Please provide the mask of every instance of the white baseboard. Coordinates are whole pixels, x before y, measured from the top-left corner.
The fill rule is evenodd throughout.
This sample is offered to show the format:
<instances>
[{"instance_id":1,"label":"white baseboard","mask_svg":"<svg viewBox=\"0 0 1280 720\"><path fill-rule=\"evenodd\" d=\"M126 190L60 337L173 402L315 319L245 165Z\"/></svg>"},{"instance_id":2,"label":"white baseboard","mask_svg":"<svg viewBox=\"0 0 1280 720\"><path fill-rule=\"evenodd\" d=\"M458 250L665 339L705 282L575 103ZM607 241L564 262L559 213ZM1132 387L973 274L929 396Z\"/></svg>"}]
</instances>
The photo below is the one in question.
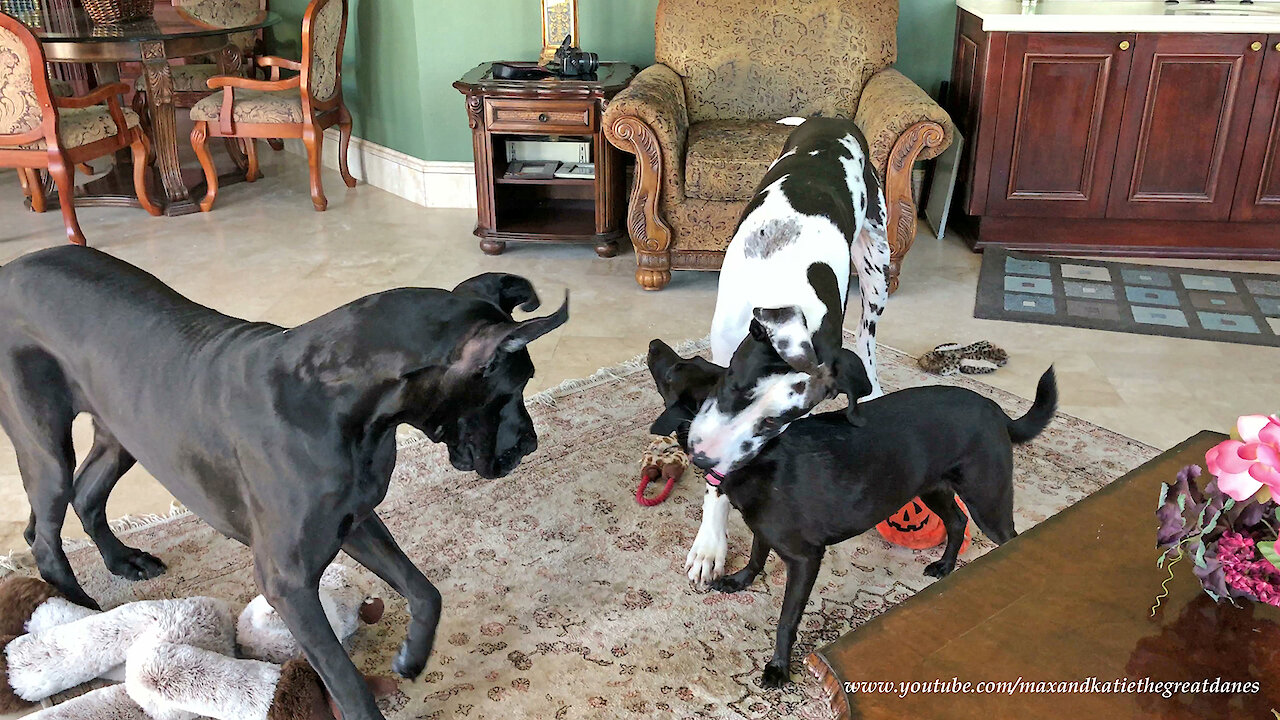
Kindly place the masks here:
<instances>
[{"instance_id":1,"label":"white baseboard","mask_svg":"<svg viewBox=\"0 0 1280 720\"><path fill-rule=\"evenodd\" d=\"M475 208L477 204L473 163L467 162L430 161L417 158L354 136L350 142L348 160L350 173L359 180L426 207L445 208ZM323 162L326 167L336 169L339 135L336 128L331 128L324 133ZM305 157L305 149L300 139L287 139L285 143L287 151Z\"/></svg>"}]
</instances>

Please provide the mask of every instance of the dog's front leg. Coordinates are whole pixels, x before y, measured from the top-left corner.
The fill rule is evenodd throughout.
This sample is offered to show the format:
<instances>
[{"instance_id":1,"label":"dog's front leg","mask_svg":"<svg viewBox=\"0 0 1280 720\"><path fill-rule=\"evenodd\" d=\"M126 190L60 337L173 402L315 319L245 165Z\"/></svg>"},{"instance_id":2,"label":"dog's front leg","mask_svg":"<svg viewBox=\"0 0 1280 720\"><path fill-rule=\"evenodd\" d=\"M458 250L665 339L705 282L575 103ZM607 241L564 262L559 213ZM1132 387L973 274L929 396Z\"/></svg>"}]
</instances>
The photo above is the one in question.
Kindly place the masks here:
<instances>
[{"instance_id":1,"label":"dog's front leg","mask_svg":"<svg viewBox=\"0 0 1280 720\"><path fill-rule=\"evenodd\" d=\"M789 671L790 656L800 620L815 581L821 561L822 552L820 549L816 557L802 557L784 558L787 570L787 580L777 633L774 655L764 669L762 680L765 687L780 688L790 680Z\"/></svg>"},{"instance_id":2,"label":"dog's front leg","mask_svg":"<svg viewBox=\"0 0 1280 720\"><path fill-rule=\"evenodd\" d=\"M763 569L772 548L763 540L759 533L754 533L751 551L747 565L735 573L721 578L712 583L712 588L718 591L728 593L738 592L750 586L755 579Z\"/></svg>"},{"instance_id":3,"label":"dog's front leg","mask_svg":"<svg viewBox=\"0 0 1280 720\"><path fill-rule=\"evenodd\" d=\"M693 545L686 559L686 570L689 580L700 587L704 586L723 575L727 551L727 519L730 508L729 498L721 494L712 486L707 484L704 499L701 524Z\"/></svg>"},{"instance_id":4,"label":"dog's front leg","mask_svg":"<svg viewBox=\"0 0 1280 720\"><path fill-rule=\"evenodd\" d=\"M377 514L370 516L352 529L343 546L348 555L377 575L391 586L409 602L412 619L400 652L393 663L393 670L404 678L415 679L425 667L432 649L441 609L441 594L403 552Z\"/></svg>"},{"instance_id":5,"label":"dog's front leg","mask_svg":"<svg viewBox=\"0 0 1280 720\"><path fill-rule=\"evenodd\" d=\"M295 544L288 550L268 550L264 544L255 543L255 562L258 584L272 608L276 610L302 648L307 659L323 681L332 699L340 709L343 720L384 720L364 677L356 668L329 623L318 595L319 580L323 570L336 554L337 547L330 553L318 548L313 552ZM277 562L272 558L279 558L287 563Z\"/></svg>"},{"instance_id":6,"label":"dog's front leg","mask_svg":"<svg viewBox=\"0 0 1280 720\"><path fill-rule=\"evenodd\" d=\"M889 268L891 260L891 252L883 223L874 223L868 219L859 235L858 242L854 243L852 261L858 275L862 310L859 332L854 350L862 358L872 385L872 394L865 399L875 399L883 394L879 381L875 355L877 326L889 298ZM884 199L877 190L882 208Z\"/></svg>"}]
</instances>

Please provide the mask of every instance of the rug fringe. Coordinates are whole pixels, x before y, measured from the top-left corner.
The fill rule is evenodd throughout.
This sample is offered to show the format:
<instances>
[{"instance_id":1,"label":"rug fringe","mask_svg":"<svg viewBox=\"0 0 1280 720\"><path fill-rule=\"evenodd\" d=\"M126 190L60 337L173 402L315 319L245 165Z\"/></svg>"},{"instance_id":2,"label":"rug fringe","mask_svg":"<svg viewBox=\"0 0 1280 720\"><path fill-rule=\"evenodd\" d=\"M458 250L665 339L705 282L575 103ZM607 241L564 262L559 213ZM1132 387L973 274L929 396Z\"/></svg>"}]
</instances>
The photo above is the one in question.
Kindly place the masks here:
<instances>
[{"instance_id":1,"label":"rug fringe","mask_svg":"<svg viewBox=\"0 0 1280 720\"><path fill-rule=\"evenodd\" d=\"M163 514L152 513L135 515L126 515L110 522L109 527L114 534L148 527L188 515L191 512L176 500L171 503L169 510ZM0 557L0 578L36 567L34 557L29 549L12 550ZM63 551L68 553L92 546L92 541L87 538L63 540Z\"/></svg>"}]
</instances>

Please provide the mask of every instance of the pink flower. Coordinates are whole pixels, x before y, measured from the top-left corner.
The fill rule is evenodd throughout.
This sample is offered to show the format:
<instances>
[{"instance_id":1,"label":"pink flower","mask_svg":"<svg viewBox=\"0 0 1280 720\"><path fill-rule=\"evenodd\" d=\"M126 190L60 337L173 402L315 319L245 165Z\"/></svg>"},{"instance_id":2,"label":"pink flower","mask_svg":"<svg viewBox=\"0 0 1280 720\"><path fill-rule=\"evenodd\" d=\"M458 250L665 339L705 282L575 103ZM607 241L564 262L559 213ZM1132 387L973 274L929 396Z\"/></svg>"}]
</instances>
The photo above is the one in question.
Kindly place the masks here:
<instances>
[{"instance_id":1,"label":"pink flower","mask_svg":"<svg viewBox=\"0 0 1280 720\"><path fill-rule=\"evenodd\" d=\"M1223 441L1206 453L1206 463L1209 471L1218 478L1218 487L1237 501L1244 501L1255 495L1264 484L1280 497L1280 417L1260 415L1247 415L1238 418L1237 429L1241 440L1230 439Z\"/></svg>"}]
</instances>

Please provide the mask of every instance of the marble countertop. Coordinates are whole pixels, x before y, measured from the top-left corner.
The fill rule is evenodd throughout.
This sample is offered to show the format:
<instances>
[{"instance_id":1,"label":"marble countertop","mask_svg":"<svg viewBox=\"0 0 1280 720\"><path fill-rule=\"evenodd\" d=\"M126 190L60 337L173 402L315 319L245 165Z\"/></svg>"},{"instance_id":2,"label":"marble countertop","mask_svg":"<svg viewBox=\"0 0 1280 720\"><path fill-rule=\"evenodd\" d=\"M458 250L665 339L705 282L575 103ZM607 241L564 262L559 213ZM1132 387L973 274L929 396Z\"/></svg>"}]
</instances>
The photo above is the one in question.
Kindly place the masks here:
<instances>
[{"instance_id":1,"label":"marble countertop","mask_svg":"<svg viewBox=\"0 0 1280 720\"><path fill-rule=\"evenodd\" d=\"M1220 0L1213 4L1198 3L1193 0L1181 0L1176 5L1158 1L1102 0L1044 0L1033 4L1013 0L957 0L957 6L981 18L985 31L1038 32L1194 32L1266 34L1280 32L1280 3L1275 0L1257 0L1252 4L1243 4L1235 0Z\"/></svg>"}]
</instances>

